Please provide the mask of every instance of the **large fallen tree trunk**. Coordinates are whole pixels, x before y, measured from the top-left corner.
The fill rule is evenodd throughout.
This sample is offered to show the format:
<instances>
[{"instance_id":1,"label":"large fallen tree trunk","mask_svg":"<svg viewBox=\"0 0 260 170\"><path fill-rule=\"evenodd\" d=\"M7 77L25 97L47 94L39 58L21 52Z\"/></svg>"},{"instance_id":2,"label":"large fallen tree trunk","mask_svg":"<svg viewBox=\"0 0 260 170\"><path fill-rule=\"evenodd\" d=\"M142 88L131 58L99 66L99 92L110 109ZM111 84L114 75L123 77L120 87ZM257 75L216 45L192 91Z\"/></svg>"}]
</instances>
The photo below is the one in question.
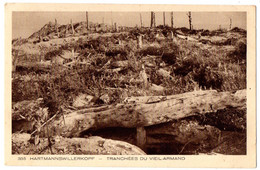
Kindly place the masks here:
<instances>
[{"instance_id":1,"label":"large fallen tree trunk","mask_svg":"<svg viewBox=\"0 0 260 170\"><path fill-rule=\"evenodd\" d=\"M22 71L33 72L31 71L40 72L50 72L51 67L51 63L47 62L36 62L34 63L25 63L17 64L16 67L16 71Z\"/></svg>"},{"instance_id":2,"label":"large fallen tree trunk","mask_svg":"<svg viewBox=\"0 0 260 170\"><path fill-rule=\"evenodd\" d=\"M150 96L129 98L125 100L125 104L121 104L84 109L70 113L53 122L52 127L55 131L55 132L64 136L78 136L80 132L90 129L98 129L108 127L138 127L149 126L159 124L194 115L210 113L214 113L229 107L241 109L246 107L246 90L241 90L233 94L230 92L219 92L212 90L208 91L198 91L169 96Z\"/></svg>"},{"instance_id":3,"label":"large fallen tree trunk","mask_svg":"<svg viewBox=\"0 0 260 170\"><path fill-rule=\"evenodd\" d=\"M192 153L196 151L203 152L211 150L226 141L221 133L222 130L231 132L245 134L246 122L246 90L241 90L235 93L211 91L201 91L169 96L152 96L134 97L126 98L123 104L87 108L67 114L60 118L51 120L47 124L47 129L52 129L47 136L59 136L80 137L99 136L110 139L124 141L138 146L146 152L155 154L160 153L181 153L185 154ZM86 140L75 138L72 139L62 138L62 142L58 141L52 151L48 145L50 142L46 140L46 133L29 135L27 140L18 136L13 132L13 147L18 151L13 153L26 153L35 154L41 152L41 154L53 152L57 154L54 150L58 146L68 147L68 145L89 142ZM30 120L26 113L31 110L30 115L37 111L39 116L43 114L42 109L35 111L41 100L38 100L33 103L28 105L29 101L24 102L13 106L13 121L18 120L23 121L25 116ZM41 136L40 141L37 146L27 142L26 146L21 145L19 141L28 141L30 137L32 139ZM240 154L245 152L245 149L238 149L235 153ZM26 127L18 128L18 132L22 131L26 132ZM65 149L65 153L69 152L78 154L77 150L69 151ZM220 146L218 153L225 153ZM18 148L32 149L25 152ZM31 133L33 129L33 125L31 129L27 131ZM107 153L93 153L94 154L109 154ZM22 125L28 125L27 121ZM25 108L22 110L16 109L18 108ZM232 149L232 153L236 150Z\"/></svg>"}]
</instances>

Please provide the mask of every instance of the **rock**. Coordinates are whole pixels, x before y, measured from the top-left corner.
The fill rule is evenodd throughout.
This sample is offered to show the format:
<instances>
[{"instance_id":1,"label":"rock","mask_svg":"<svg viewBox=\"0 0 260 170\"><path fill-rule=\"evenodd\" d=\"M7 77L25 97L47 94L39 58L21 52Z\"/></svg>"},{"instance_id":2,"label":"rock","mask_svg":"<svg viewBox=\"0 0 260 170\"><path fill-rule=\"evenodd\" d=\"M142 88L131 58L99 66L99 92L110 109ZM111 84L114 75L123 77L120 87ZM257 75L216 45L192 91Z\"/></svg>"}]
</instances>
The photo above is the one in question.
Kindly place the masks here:
<instances>
[{"instance_id":1,"label":"rock","mask_svg":"<svg viewBox=\"0 0 260 170\"><path fill-rule=\"evenodd\" d=\"M92 100L94 97L90 95L84 94L80 94L80 95L76 97L73 103L73 106L78 108L79 107L83 107L91 104L92 102Z\"/></svg>"},{"instance_id":2,"label":"rock","mask_svg":"<svg viewBox=\"0 0 260 170\"><path fill-rule=\"evenodd\" d=\"M173 77L169 74L171 73L161 68L158 70L157 69L157 74L167 79L173 80Z\"/></svg>"},{"instance_id":3,"label":"rock","mask_svg":"<svg viewBox=\"0 0 260 170\"><path fill-rule=\"evenodd\" d=\"M164 90L164 87L154 84L151 84L150 89L151 90L161 92Z\"/></svg>"},{"instance_id":4,"label":"rock","mask_svg":"<svg viewBox=\"0 0 260 170\"><path fill-rule=\"evenodd\" d=\"M12 136L12 142L16 143L19 142L24 142L25 143L29 141L31 137L31 135L26 133L13 133Z\"/></svg>"},{"instance_id":5,"label":"rock","mask_svg":"<svg viewBox=\"0 0 260 170\"><path fill-rule=\"evenodd\" d=\"M62 154L71 155L146 155L146 153L136 146L133 145L126 142L102 138L97 136L93 136L88 138L65 138L56 136L56 137L51 139L52 142L51 151L48 146L49 144L48 139L44 138L40 138L40 142L37 146L29 142L27 135L14 135L13 133L12 148L13 154L37 154L42 153L40 154L45 154L64 155Z\"/></svg>"},{"instance_id":6,"label":"rock","mask_svg":"<svg viewBox=\"0 0 260 170\"><path fill-rule=\"evenodd\" d=\"M45 42L50 40L49 39L48 37L43 37L43 41Z\"/></svg>"},{"instance_id":7,"label":"rock","mask_svg":"<svg viewBox=\"0 0 260 170\"><path fill-rule=\"evenodd\" d=\"M12 154L19 154L24 153L25 155L27 151L28 153L30 146L31 148L31 143L30 145L29 141L31 137L31 135L26 133L13 133L12 136Z\"/></svg>"},{"instance_id":8,"label":"rock","mask_svg":"<svg viewBox=\"0 0 260 170\"><path fill-rule=\"evenodd\" d=\"M105 94L100 97L100 98L105 104L109 104L111 100L111 99L108 94Z\"/></svg>"}]
</instances>

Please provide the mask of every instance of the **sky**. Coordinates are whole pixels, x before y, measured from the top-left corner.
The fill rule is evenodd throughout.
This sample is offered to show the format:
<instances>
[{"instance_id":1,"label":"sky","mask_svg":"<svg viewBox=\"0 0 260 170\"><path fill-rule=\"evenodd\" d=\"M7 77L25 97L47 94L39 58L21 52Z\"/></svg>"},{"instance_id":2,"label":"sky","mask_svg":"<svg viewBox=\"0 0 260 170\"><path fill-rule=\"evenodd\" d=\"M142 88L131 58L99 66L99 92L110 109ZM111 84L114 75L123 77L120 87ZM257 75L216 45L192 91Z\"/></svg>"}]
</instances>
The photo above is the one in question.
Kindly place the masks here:
<instances>
[{"instance_id":1,"label":"sky","mask_svg":"<svg viewBox=\"0 0 260 170\"><path fill-rule=\"evenodd\" d=\"M12 38L17 38L19 37L26 38L38 30L50 21L54 22L56 18L59 24L68 24L71 18L75 22L85 21L86 17L85 12L12 12ZM221 28L229 28L230 20L232 18L232 27L237 27L241 28L246 29L246 12L192 12L191 10L193 29L207 29L211 30L218 29L221 25ZM149 26L151 19L151 12L89 12L89 21L96 23L102 23L103 21L108 24L111 24L111 19L116 22L118 26L140 26L140 13L142 17L143 26ZM173 12L174 20L174 27L189 27L187 12ZM156 18L156 25L163 25L163 12L155 12ZM166 12L166 24L170 25L170 12Z\"/></svg>"}]
</instances>

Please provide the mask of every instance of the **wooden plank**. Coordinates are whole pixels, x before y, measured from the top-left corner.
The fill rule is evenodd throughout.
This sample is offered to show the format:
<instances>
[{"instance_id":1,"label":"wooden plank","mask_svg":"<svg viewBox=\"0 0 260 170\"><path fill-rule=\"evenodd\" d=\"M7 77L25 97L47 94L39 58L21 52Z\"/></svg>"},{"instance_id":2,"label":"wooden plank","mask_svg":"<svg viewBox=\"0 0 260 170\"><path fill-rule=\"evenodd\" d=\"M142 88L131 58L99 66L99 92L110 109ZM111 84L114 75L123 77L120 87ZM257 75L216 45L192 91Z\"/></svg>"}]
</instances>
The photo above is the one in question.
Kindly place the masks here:
<instances>
[{"instance_id":1,"label":"wooden plank","mask_svg":"<svg viewBox=\"0 0 260 170\"><path fill-rule=\"evenodd\" d=\"M137 132L137 138L136 136L137 141L137 146L143 150L144 151L146 151L145 147L146 149L146 132L145 127L138 127L136 128Z\"/></svg>"}]
</instances>

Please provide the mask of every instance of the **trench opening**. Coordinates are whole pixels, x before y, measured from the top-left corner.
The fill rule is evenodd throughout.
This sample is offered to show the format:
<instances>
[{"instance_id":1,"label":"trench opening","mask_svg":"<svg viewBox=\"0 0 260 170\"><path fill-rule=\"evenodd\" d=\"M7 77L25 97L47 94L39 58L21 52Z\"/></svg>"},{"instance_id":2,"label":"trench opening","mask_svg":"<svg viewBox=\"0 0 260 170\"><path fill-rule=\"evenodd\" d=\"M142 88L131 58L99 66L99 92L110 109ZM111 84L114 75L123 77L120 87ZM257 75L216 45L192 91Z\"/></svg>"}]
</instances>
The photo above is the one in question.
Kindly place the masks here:
<instances>
[{"instance_id":1,"label":"trench opening","mask_svg":"<svg viewBox=\"0 0 260 170\"><path fill-rule=\"evenodd\" d=\"M175 141L175 136L173 135L161 134L148 134L146 140L145 148L141 148L149 155L174 155L183 154L181 155L190 154L196 154L196 151L199 150L200 146L199 144L195 144L191 143L183 144L180 143ZM103 138L121 141L123 141L134 145L137 146L137 132L136 128L129 128L113 127L109 127L111 128L96 129L98 130L92 129L90 129L86 131L81 132L79 136L79 137L83 137L85 138L93 136L99 136ZM150 127L146 127L147 130Z\"/></svg>"}]
</instances>

